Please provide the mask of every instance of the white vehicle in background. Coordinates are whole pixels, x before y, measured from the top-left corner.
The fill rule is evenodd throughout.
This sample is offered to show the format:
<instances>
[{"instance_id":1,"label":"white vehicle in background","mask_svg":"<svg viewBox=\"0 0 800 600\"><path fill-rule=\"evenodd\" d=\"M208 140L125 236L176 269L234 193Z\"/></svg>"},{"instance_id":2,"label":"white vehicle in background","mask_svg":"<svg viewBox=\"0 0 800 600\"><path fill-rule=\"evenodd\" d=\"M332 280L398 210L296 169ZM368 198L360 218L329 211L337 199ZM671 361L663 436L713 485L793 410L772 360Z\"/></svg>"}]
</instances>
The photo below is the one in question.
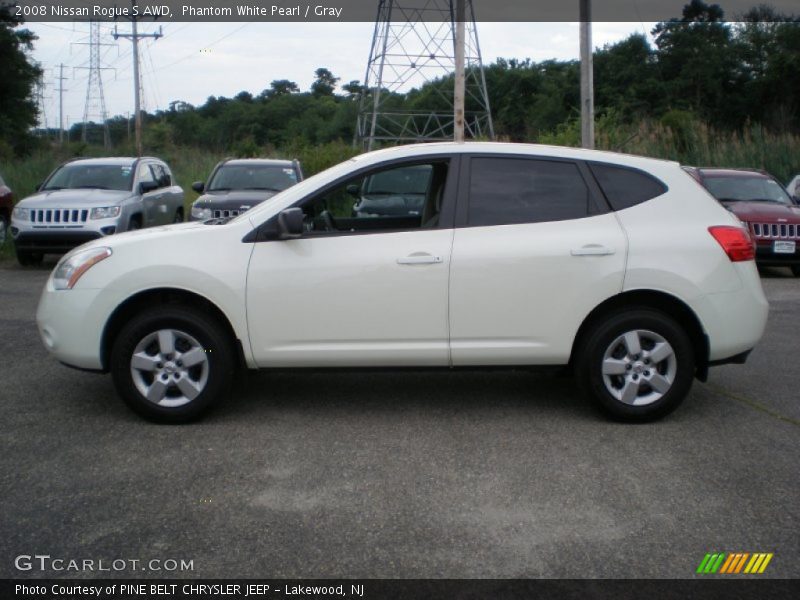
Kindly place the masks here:
<instances>
[{"instance_id":1,"label":"white vehicle in background","mask_svg":"<svg viewBox=\"0 0 800 600\"><path fill-rule=\"evenodd\" d=\"M710 365L743 362L763 334L768 310L755 265L753 242L743 225L674 162L579 149L495 143L442 143L398 147L362 155L305 180L235 218L179 225L97 240L64 257L48 281L38 308L38 324L44 344L61 362L84 369L111 373L120 396L143 417L178 423L197 418L224 395L241 365L250 369L348 367L472 368L570 365L586 394L611 417L632 421L652 420L671 412L685 398L695 377L704 379ZM353 215L353 192L379 177L387 186L404 178L380 175L414 166L416 178L425 176L424 201L407 214Z\"/></svg>"},{"instance_id":2,"label":"white vehicle in background","mask_svg":"<svg viewBox=\"0 0 800 600\"><path fill-rule=\"evenodd\" d=\"M184 192L174 181L171 171L165 162L153 157L131 158L116 158L75 159L62 164L38 187L36 193L20 201L14 208L11 225L11 233L18 260L23 265L39 264L47 253L62 254L85 242L117 233L158 225L184 221Z\"/></svg>"}]
</instances>

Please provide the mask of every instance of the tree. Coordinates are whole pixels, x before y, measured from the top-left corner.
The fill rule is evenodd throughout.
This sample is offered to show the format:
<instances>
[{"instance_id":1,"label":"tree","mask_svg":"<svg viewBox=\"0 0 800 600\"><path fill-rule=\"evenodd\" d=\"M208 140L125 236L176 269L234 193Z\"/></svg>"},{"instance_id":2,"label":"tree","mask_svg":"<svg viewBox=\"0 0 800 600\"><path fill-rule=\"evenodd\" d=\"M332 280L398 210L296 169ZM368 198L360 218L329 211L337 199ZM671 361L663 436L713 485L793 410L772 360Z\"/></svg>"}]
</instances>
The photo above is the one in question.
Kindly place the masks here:
<instances>
[{"instance_id":1,"label":"tree","mask_svg":"<svg viewBox=\"0 0 800 600\"><path fill-rule=\"evenodd\" d=\"M280 80L273 80L270 85L270 88L263 91L260 95L261 98L267 99L299 92L300 91L298 86L295 82L285 79Z\"/></svg>"},{"instance_id":2,"label":"tree","mask_svg":"<svg viewBox=\"0 0 800 600\"><path fill-rule=\"evenodd\" d=\"M27 29L16 29L24 22L12 14L10 6L0 4L0 82L0 145L10 147L17 153L22 153L29 149L34 139L29 130L37 123L37 107L34 98L34 88L42 73L41 69L37 65L30 62L25 52L32 49L36 36Z\"/></svg>"},{"instance_id":3,"label":"tree","mask_svg":"<svg viewBox=\"0 0 800 600\"><path fill-rule=\"evenodd\" d=\"M312 95L316 97L327 96L333 96L334 91L339 78L335 77L329 69L325 68L318 68L315 72L316 80L312 83L311 88Z\"/></svg>"},{"instance_id":4,"label":"tree","mask_svg":"<svg viewBox=\"0 0 800 600\"><path fill-rule=\"evenodd\" d=\"M661 78L666 82L668 95L672 101L670 108L691 110L713 124L725 127L737 127L746 119L747 111L743 98L743 87L746 79L741 68L741 47L733 35L731 26L723 21L723 11L718 5L705 3L700 0L694 0L683 8L683 18L660 23L653 29Z\"/></svg>"}]
</instances>

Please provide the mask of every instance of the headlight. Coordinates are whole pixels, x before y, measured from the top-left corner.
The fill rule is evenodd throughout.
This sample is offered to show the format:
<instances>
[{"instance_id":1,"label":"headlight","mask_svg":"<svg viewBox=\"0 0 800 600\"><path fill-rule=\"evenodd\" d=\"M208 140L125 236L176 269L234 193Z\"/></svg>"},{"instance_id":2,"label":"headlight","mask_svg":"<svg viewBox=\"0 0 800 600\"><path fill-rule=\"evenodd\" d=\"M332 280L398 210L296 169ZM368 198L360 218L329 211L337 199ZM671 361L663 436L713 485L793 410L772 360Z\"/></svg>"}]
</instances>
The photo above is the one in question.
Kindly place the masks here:
<instances>
[{"instance_id":1,"label":"headlight","mask_svg":"<svg viewBox=\"0 0 800 600\"><path fill-rule=\"evenodd\" d=\"M100 207L91 209L90 218L93 219L98 219L113 218L119 216L121 208L120 206L113 206L109 207Z\"/></svg>"},{"instance_id":2,"label":"headlight","mask_svg":"<svg viewBox=\"0 0 800 600\"><path fill-rule=\"evenodd\" d=\"M30 212L29 209L24 208L14 207L12 215L14 219L28 221Z\"/></svg>"},{"instance_id":3,"label":"headlight","mask_svg":"<svg viewBox=\"0 0 800 600\"><path fill-rule=\"evenodd\" d=\"M82 275L93 266L112 255L112 250L107 247L97 247L79 251L67 256L59 262L53 274L53 284L56 290L72 289Z\"/></svg>"},{"instance_id":4,"label":"headlight","mask_svg":"<svg viewBox=\"0 0 800 600\"><path fill-rule=\"evenodd\" d=\"M212 209L208 208L199 207L194 204L191 209L191 216L196 219L201 220L206 220L212 218Z\"/></svg>"}]
</instances>

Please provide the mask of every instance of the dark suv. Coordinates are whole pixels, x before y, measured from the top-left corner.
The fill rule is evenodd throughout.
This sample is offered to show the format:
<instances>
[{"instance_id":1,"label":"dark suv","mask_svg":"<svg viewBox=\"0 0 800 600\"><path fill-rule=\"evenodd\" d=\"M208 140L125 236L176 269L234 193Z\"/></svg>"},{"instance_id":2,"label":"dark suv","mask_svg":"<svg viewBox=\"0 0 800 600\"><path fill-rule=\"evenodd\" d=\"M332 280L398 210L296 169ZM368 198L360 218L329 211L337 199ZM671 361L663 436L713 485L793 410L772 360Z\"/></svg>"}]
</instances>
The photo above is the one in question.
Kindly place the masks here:
<instances>
[{"instance_id":1,"label":"dark suv","mask_svg":"<svg viewBox=\"0 0 800 600\"><path fill-rule=\"evenodd\" d=\"M720 202L746 224L756 243L756 263L763 266L785 266L790 268L795 276L800 276L800 253L797 248L800 237L800 209L797 199L790 196L782 185L768 173L758 170L740 169L700 168L686 167L687 171L698 181Z\"/></svg>"},{"instance_id":2,"label":"dark suv","mask_svg":"<svg viewBox=\"0 0 800 600\"><path fill-rule=\"evenodd\" d=\"M215 166L207 183L199 182L192 183L192 188L201 195L191 207L191 220L201 220L234 217L299 182L304 178L298 160L254 159L226 159Z\"/></svg>"}]
</instances>

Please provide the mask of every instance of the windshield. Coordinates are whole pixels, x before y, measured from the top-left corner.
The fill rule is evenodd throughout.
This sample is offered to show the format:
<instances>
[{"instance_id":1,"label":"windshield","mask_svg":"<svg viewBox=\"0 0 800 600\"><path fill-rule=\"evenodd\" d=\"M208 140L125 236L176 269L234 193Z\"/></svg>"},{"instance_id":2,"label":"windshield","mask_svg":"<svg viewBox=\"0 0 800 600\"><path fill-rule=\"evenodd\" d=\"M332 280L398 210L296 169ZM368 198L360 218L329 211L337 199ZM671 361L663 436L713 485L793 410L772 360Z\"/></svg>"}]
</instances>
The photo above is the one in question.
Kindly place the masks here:
<instances>
[{"instance_id":1,"label":"windshield","mask_svg":"<svg viewBox=\"0 0 800 600\"><path fill-rule=\"evenodd\" d=\"M297 183L297 176L294 168L271 165L224 165L216 170L208 186L207 191L254 190L282 191Z\"/></svg>"},{"instance_id":2,"label":"windshield","mask_svg":"<svg viewBox=\"0 0 800 600\"><path fill-rule=\"evenodd\" d=\"M132 190L132 165L91 165L69 164L61 167L55 172L41 189L48 190L87 188L126 191Z\"/></svg>"},{"instance_id":3,"label":"windshield","mask_svg":"<svg viewBox=\"0 0 800 600\"><path fill-rule=\"evenodd\" d=\"M765 177L746 177L742 176L728 177L710 177L706 176L704 180L705 187L720 201L752 201L775 202L786 204L792 204L791 199L782 186L775 180Z\"/></svg>"}]
</instances>

